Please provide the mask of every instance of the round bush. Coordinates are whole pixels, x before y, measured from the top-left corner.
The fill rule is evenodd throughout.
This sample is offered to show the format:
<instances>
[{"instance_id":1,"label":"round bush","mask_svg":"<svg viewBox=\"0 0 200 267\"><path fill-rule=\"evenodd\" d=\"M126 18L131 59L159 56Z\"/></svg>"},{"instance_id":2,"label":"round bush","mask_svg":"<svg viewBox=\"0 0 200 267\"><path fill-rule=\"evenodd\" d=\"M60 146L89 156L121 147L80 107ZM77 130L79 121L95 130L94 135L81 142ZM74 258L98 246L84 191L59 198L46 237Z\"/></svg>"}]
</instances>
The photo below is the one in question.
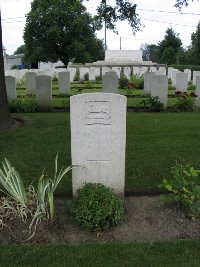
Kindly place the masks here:
<instances>
[{"instance_id":1,"label":"round bush","mask_svg":"<svg viewBox=\"0 0 200 267\"><path fill-rule=\"evenodd\" d=\"M86 183L83 188L79 189L77 193L77 197L73 200L68 203L68 208L72 216L77 224L83 226L87 231L92 232L99 232L107 229L112 226L117 224L122 218L124 213L123 205L121 201L115 194L111 189L99 183Z\"/></svg>"}]
</instances>

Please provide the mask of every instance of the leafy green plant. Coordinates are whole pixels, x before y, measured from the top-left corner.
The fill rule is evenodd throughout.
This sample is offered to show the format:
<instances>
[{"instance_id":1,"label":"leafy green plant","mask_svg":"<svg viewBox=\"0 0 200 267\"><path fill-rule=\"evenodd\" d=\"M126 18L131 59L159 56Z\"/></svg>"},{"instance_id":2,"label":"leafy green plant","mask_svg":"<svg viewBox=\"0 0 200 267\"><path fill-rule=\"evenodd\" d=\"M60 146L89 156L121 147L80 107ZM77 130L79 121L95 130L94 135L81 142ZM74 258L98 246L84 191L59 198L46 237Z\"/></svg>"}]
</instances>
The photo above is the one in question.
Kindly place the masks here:
<instances>
[{"instance_id":1,"label":"leafy green plant","mask_svg":"<svg viewBox=\"0 0 200 267\"><path fill-rule=\"evenodd\" d=\"M151 111L155 112L158 112L163 110L163 102L162 104L159 100L159 97L157 96L153 97L149 95L148 94L147 98L139 102L137 106L139 108L144 108L142 109Z\"/></svg>"},{"instance_id":2,"label":"leafy green plant","mask_svg":"<svg viewBox=\"0 0 200 267\"><path fill-rule=\"evenodd\" d=\"M96 76L96 82L102 82L102 75L98 75L100 76Z\"/></svg>"},{"instance_id":3,"label":"leafy green plant","mask_svg":"<svg viewBox=\"0 0 200 267\"><path fill-rule=\"evenodd\" d=\"M25 188L23 182L19 174L6 158L2 163L3 167L0 171L0 183L3 188L2 190L6 195L6 197L3 197L0 202L1 206L5 211L5 217L14 216L19 216L22 220L31 217L31 222L29 228L29 234L26 240L28 240L33 237L37 226L39 221L44 217L49 218L52 222L54 218L54 193L57 187L62 179L72 168L72 166L67 167L62 169L58 172L58 154L55 159L55 171L53 179L46 178L43 173L39 179L38 184L37 191L30 185L27 191Z\"/></svg>"},{"instance_id":4,"label":"leafy green plant","mask_svg":"<svg viewBox=\"0 0 200 267\"><path fill-rule=\"evenodd\" d=\"M78 190L76 198L68 203L68 208L71 214L75 220L77 224L83 226L87 231L91 232L95 232L97 233L110 227L117 224L122 218L124 212L122 203L120 200L111 189L99 183L86 183L82 188Z\"/></svg>"},{"instance_id":5,"label":"leafy green plant","mask_svg":"<svg viewBox=\"0 0 200 267\"><path fill-rule=\"evenodd\" d=\"M174 110L177 111L193 111L195 107L195 100L196 94L193 93L189 94L186 92L182 93L178 91L177 90L176 94L178 97L176 102L174 106Z\"/></svg>"},{"instance_id":6,"label":"leafy green plant","mask_svg":"<svg viewBox=\"0 0 200 267\"><path fill-rule=\"evenodd\" d=\"M199 176L200 170L198 170L191 166L191 164L187 163L183 160L181 161L176 163L175 167L173 167L171 171L172 177L173 178L169 179L164 178L162 184L159 185L159 188L163 188L170 192L170 194L168 195L161 195L160 198L163 203L174 201L178 202L184 207L187 214L189 216L193 219L194 219L199 216L200 212L200 193Z\"/></svg>"},{"instance_id":7,"label":"leafy green plant","mask_svg":"<svg viewBox=\"0 0 200 267\"><path fill-rule=\"evenodd\" d=\"M84 76L84 81L89 81L89 73L85 73Z\"/></svg>"},{"instance_id":8,"label":"leafy green plant","mask_svg":"<svg viewBox=\"0 0 200 267\"><path fill-rule=\"evenodd\" d=\"M25 83L25 77L21 78L21 79L17 81L16 85L16 89L19 90Z\"/></svg>"},{"instance_id":9,"label":"leafy green plant","mask_svg":"<svg viewBox=\"0 0 200 267\"><path fill-rule=\"evenodd\" d=\"M76 70L76 73L74 77L73 81L79 81L80 79L80 71L78 70Z\"/></svg>"},{"instance_id":10,"label":"leafy green plant","mask_svg":"<svg viewBox=\"0 0 200 267\"><path fill-rule=\"evenodd\" d=\"M18 98L9 100L9 105L11 112L16 112L14 113L21 112L26 112L28 113L35 112L36 108L36 101L35 97L31 96L19 96Z\"/></svg>"},{"instance_id":11,"label":"leafy green plant","mask_svg":"<svg viewBox=\"0 0 200 267\"><path fill-rule=\"evenodd\" d=\"M119 87L122 88L126 88L128 85L129 81L127 77L123 74L120 78L119 81Z\"/></svg>"},{"instance_id":12,"label":"leafy green plant","mask_svg":"<svg viewBox=\"0 0 200 267\"><path fill-rule=\"evenodd\" d=\"M131 81L135 86L136 89L143 89L144 87L144 75L131 75L130 79L130 83Z\"/></svg>"}]
</instances>

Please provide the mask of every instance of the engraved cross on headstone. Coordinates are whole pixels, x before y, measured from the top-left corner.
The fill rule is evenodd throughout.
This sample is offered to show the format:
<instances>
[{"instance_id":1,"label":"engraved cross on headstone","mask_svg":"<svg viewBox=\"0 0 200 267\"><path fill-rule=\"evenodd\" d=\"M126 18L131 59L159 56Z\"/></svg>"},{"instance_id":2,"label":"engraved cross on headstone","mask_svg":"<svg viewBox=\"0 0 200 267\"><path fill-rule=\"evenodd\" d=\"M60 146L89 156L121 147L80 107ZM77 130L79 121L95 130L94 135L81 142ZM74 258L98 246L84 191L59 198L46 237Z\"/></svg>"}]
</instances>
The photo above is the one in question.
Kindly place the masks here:
<instances>
[{"instance_id":1,"label":"engraved cross on headstone","mask_svg":"<svg viewBox=\"0 0 200 267\"><path fill-rule=\"evenodd\" d=\"M97 172L97 176L96 176L100 182L100 178L101 179L106 177L103 177L106 172L108 171L111 161L110 153L106 153L108 144L107 140L106 139L104 143L102 143L99 141L90 143L90 145L88 145L88 149L86 157L86 161L89 162L93 162L97 164L97 169L95 169L95 172Z\"/></svg>"}]
</instances>

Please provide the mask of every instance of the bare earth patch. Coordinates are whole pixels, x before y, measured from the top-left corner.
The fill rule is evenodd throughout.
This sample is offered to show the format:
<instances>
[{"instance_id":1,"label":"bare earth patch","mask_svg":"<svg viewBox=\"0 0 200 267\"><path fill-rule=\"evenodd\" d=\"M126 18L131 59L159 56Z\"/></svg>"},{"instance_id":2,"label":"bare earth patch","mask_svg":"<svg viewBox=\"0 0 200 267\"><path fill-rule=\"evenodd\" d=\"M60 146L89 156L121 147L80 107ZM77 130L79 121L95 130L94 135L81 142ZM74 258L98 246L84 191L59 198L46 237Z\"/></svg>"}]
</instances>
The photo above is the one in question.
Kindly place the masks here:
<instances>
[{"instance_id":1,"label":"bare earth patch","mask_svg":"<svg viewBox=\"0 0 200 267\"><path fill-rule=\"evenodd\" d=\"M193 221L185 217L183 213L175 207L160 207L159 196L141 196L139 197L127 197L124 202L125 206L125 216L122 222L109 230L100 234L99 237L88 233L80 227L74 224L66 209L66 198L56 198L55 217L55 223L51 224L43 221L38 227L36 234L28 243L81 243L104 242L108 242L112 241L119 242L142 241L148 241L169 240L189 238L200 238L200 219ZM13 232L12 236L9 228L5 227L0 231L0 244L21 243L26 236L28 231L28 224L22 223L18 219L8 220L7 223Z\"/></svg>"}]
</instances>

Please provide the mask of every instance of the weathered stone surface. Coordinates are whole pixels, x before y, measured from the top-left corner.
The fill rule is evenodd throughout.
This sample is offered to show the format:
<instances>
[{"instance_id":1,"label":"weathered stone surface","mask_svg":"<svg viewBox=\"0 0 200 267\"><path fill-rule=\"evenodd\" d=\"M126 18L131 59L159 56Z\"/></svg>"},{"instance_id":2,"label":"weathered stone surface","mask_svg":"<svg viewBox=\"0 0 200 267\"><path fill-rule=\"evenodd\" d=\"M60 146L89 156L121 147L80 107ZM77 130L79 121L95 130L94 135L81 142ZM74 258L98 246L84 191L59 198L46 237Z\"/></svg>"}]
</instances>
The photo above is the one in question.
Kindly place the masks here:
<instances>
[{"instance_id":1,"label":"weathered stone surface","mask_svg":"<svg viewBox=\"0 0 200 267\"><path fill-rule=\"evenodd\" d=\"M172 79L172 73L174 69L173 67L169 67L168 70L168 78L171 79Z\"/></svg>"},{"instance_id":2,"label":"weathered stone surface","mask_svg":"<svg viewBox=\"0 0 200 267\"><path fill-rule=\"evenodd\" d=\"M115 71L118 77L119 79L120 77L121 71L121 67L112 67L112 71Z\"/></svg>"},{"instance_id":3,"label":"weathered stone surface","mask_svg":"<svg viewBox=\"0 0 200 267\"><path fill-rule=\"evenodd\" d=\"M103 92L108 93L118 93L118 77L115 71L109 71L111 72L106 72L104 76L103 74L102 81L102 86Z\"/></svg>"},{"instance_id":4,"label":"weathered stone surface","mask_svg":"<svg viewBox=\"0 0 200 267\"><path fill-rule=\"evenodd\" d=\"M124 67L124 74L126 77L126 78L130 80L131 74L131 68L129 67Z\"/></svg>"},{"instance_id":5,"label":"weathered stone surface","mask_svg":"<svg viewBox=\"0 0 200 267\"><path fill-rule=\"evenodd\" d=\"M70 92L70 72L68 71L64 71L62 72L58 72L58 76L59 88L59 93L62 94L69 94Z\"/></svg>"},{"instance_id":6,"label":"weathered stone surface","mask_svg":"<svg viewBox=\"0 0 200 267\"><path fill-rule=\"evenodd\" d=\"M152 78L151 92L151 96L156 97L154 96L158 96L161 103L163 103L165 109L167 108L168 86L168 76L166 75L154 75Z\"/></svg>"},{"instance_id":7,"label":"weathered stone surface","mask_svg":"<svg viewBox=\"0 0 200 267\"><path fill-rule=\"evenodd\" d=\"M87 74L87 72L89 76L89 68L81 68L79 69L80 73L80 79L84 80L85 74Z\"/></svg>"},{"instance_id":8,"label":"weathered stone surface","mask_svg":"<svg viewBox=\"0 0 200 267\"><path fill-rule=\"evenodd\" d=\"M176 90L181 92L185 92L187 91L188 81L188 74L183 72L179 72L181 73L177 73L176 76Z\"/></svg>"},{"instance_id":9,"label":"weathered stone surface","mask_svg":"<svg viewBox=\"0 0 200 267\"><path fill-rule=\"evenodd\" d=\"M89 69L89 80L91 81L95 81L96 80L96 76L95 69L96 68L92 67L90 68Z\"/></svg>"},{"instance_id":10,"label":"weathered stone surface","mask_svg":"<svg viewBox=\"0 0 200 267\"><path fill-rule=\"evenodd\" d=\"M188 75L188 82L191 81L191 75L192 73L190 69L185 69L184 72L185 73L189 74Z\"/></svg>"},{"instance_id":11,"label":"weathered stone surface","mask_svg":"<svg viewBox=\"0 0 200 267\"><path fill-rule=\"evenodd\" d=\"M195 105L198 110L200 109L200 75L196 75L196 91L197 97L196 98Z\"/></svg>"},{"instance_id":12,"label":"weathered stone surface","mask_svg":"<svg viewBox=\"0 0 200 267\"><path fill-rule=\"evenodd\" d=\"M72 179L73 195L76 195L77 190L82 187L85 182L101 183L114 189L117 194L122 197L124 196L125 172L125 154L126 132L126 97L117 94L99 93L89 93L73 96L70 99L71 135L71 144L72 164L80 166L73 169L72 174Z\"/></svg>"},{"instance_id":13,"label":"weathered stone surface","mask_svg":"<svg viewBox=\"0 0 200 267\"><path fill-rule=\"evenodd\" d=\"M29 71L31 72L27 72L25 76L25 82L26 90L26 94L36 94L36 78L37 74L35 72Z\"/></svg>"},{"instance_id":14,"label":"weathered stone surface","mask_svg":"<svg viewBox=\"0 0 200 267\"><path fill-rule=\"evenodd\" d=\"M102 76L105 75L106 72L108 72L112 71L112 69L108 67L102 67Z\"/></svg>"},{"instance_id":15,"label":"weathered stone surface","mask_svg":"<svg viewBox=\"0 0 200 267\"><path fill-rule=\"evenodd\" d=\"M144 92L149 94L151 93L152 77L155 76L155 72L145 72L144 75Z\"/></svg>"},{"instance_id":16,"label":"weathered stone surface","mask_svg":"<svg viewBox=\"0 0 200 267\"><path fill-rule=\"evenodd\" d=\"M36 77L36 95L37 109L42 111L43 110L51 110L52 108L52 79L50 76L44 75L40 75Z\"/></svg>"},{"instance_id":17,"label":"weathered stone surface","mask_svg":"<svg viewBox=\"0 0 200 267\"><path fill-rule=\"evenodd\" d=\"M179 73L181 72L177 69L173 69L172 72L171 76L172 75L171 81L172 79L172 86L176 87L176 77L177 73Z\"/></svg>"},{"instance_id":18,"label":"weathered stone surface","mask_svg":"<svg viewBox=\"0 0 200 267\"><path fill-rule=\"evenodd\" d=\"M142 56L142 50L106 50L105 53L105 61L110 61L110 62L114 61L131 62L141 62L143 61Z\"/></svg>"},{"instance_id":19,"label":"weathered stone surface","mask_svg":"<svg viewBox=\"0 0 200 267\"><path fill-rule=\"evenodd\" d=\"M8 99L15 99L17 98L16 89L16 78L12 76L5 76L6 90Z\"/></svg>"},{"instance_id":20,"label":"weathered stone surface","mask_svg":"<svg viewBox=\"0 0 200 267\"><path fill-rule=\"evenodd\" d=\"M200 71L193 71L193 85L196 85L196 76L199 75L200 75Z\"/></svg>"}]
</instances>

